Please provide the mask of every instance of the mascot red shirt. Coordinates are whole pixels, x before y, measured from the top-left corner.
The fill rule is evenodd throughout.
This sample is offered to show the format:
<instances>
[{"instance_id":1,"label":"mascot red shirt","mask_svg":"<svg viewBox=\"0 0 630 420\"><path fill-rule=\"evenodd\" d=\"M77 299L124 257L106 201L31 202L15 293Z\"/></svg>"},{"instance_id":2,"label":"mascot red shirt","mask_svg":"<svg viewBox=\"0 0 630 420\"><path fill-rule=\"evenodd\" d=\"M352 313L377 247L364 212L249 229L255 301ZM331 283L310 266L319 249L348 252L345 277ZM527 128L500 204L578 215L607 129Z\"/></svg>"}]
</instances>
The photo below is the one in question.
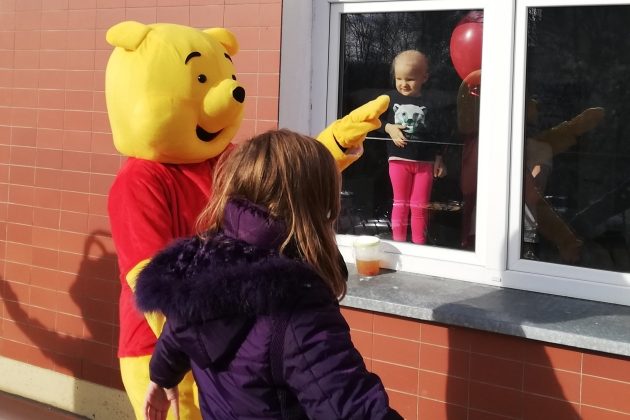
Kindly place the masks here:
<instances>
[{"instance_id":1,"label":"mascot red shirt","mask_svg":"<svg viewBox=\"0 0 630 420\"><path fill-rule=\"evenodd\" d=\"M143 24L127 20L114 26L107 33L107 40L114 48L107 65L105 94L114 143L119 152L129 157L117 176L110 191L108 206L112 233L119 260L121 291L119 304L120 332L118 353L123 382L137 418L143 418L142 406L149 381L149 360L164 321L160 314L141 314L135 306L133 292L137 275L149 259L173 239L195 233L196 218L207 202L212 190L212 177L218 157L228 149L240 125L244 111L245 91L238 81L232 58L238 51L238 44L232 33L222 28L203 30L172 24ZM388 96L382 96L364 105L326 128L317 138L332 152L341 170L360 156L365 135L381 125L378 118L388 105ZM180 418L185 419L201 419L191 375L180 384Z\"/></svg>"}]
</instances>

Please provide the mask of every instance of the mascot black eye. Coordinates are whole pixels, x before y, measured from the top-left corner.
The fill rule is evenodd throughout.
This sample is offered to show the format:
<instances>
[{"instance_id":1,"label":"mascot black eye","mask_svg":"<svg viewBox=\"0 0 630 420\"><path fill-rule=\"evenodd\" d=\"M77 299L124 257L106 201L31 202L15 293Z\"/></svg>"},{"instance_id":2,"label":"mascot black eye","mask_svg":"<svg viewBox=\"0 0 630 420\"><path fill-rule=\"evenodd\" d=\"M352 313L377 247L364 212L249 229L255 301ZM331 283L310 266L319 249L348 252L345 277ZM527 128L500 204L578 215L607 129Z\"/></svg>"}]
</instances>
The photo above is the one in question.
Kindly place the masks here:
<instances>
[{"instance_id":1,"label":"mascot black eye","mask_svg":"<svg viewBox=\"0 0 630 420\"><path fill-rule=\"evenodd\" d=\"M208 80L207 79L206 75L202 74L200 74L201 75L198 75L197 79L200 83L204 83Z\"/></svg>"}]
</instances>

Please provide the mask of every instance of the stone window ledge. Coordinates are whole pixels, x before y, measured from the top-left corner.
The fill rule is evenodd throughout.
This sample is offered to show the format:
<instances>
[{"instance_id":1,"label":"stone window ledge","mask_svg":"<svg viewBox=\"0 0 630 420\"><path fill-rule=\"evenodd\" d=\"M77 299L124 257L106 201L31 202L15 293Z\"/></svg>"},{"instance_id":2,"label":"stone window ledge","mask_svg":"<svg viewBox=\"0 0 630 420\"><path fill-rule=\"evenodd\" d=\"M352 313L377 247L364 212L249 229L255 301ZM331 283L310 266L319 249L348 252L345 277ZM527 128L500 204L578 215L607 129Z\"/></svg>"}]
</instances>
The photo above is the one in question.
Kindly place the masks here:
<instances>
[{"instance_id":1,"label":"stone window ledge","mask_svg":"<svg viewBox=\"0 0 630 420\"><path fill-rule=\"evenodd\" d=\"M630 356L630 307L625 306L492 286L410 273L381 270L386 272L367 280L360 280L354 265L348 264L349 275L347 296L340 303L344 306L421 320L515 336L550 343L617 355Z\"/></svg>"}]
</instances>

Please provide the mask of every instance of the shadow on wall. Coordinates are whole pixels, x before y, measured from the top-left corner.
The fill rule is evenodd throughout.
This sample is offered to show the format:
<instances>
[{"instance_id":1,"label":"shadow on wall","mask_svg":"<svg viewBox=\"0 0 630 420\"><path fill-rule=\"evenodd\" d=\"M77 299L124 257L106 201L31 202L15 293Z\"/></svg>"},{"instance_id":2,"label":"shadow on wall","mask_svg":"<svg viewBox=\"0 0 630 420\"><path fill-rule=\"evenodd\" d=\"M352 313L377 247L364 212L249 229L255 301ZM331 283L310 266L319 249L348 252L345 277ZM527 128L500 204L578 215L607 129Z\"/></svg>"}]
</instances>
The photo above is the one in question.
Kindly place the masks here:
<instances>
[{"instance_id":1,"label":"shadow on wall","mask_svg":"<svg viewBox=\"0 0 630 420\"><path fill-rule=\"evenodd\" d=\"M497 323L513 325L512 336L457 327L448 327L444 345L448 347L448 380L446 386L446 419L453 420L470 418L471 414L501 419L536 419L577 420L581 418L580 412L582 363L582 351L522 338L527 336L527 328L545 324L552 328L555 323L564 323L557 328L562 333L572 334L572 320L628 313L628 309L596 302L582 301L577 306L565 307L566 299L557 296L506 289L490 293L437 307L434 313L436 322L465 327L476 319L496 319ZM491 330L496 327L490 323L487 328Z\"/></svg>"},{"instance_id":2,"label":"shadow on wall","mask_svg":"<svg viewBox=\"0 0 630 420\"><path fill-rule=\"evenodd\" d=\"M117 276L116 255L108 251L103 241L112 235L107 231L94 231L88 236L84 246L82 259L75 280L69 289L69 296L72 302L64 306L73 308L73 314L67 314L58 309L57 302L51 306L55 312L43 311L20 302L11 282L0 278L0 294L6 307L5 336L30 346L36 346L40 354L52 362L52 367L45 362L43 367L84 380L117 389L123 389L116 356L118 332L118 305L119 283ZM74 395L75 409L89 410L85 402L93 400L95 396ZM55 320L43 319L44 313L51 313ZM9 335L8 327L20 330ZM56 295L62 300L62 293ZM32 364L42 365L36 361Z\"/></svg>"}]
</instances>

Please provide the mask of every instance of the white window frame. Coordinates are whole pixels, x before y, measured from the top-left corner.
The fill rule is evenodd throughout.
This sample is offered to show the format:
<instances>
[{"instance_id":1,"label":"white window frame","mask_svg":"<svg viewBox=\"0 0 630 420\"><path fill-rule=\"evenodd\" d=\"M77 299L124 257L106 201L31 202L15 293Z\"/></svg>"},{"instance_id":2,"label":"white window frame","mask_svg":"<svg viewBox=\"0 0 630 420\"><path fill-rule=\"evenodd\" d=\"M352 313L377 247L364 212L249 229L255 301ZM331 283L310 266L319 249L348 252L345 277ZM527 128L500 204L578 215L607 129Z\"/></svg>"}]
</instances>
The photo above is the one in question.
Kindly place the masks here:
<instances>
[{"instance_id":1,"label":"white window frame","mask_svg":"<svg viewBox=\"0 0 630 420\"><path fill-rule=\"evenodd\" d=\"M385 241L383 266L391 269L580 298L630 305L630 275L556 264L520 260L523 127L524 68L526 51L527 8L563 5L598 5L596 0L535 1L531 0L311 0L285 1L283 5L279 125L316 136L337 114L339 42L339 26L341 13L384 12L410 10L426 11L437 10L484 10L484 47L482 51L482 81L477 190L476 231L476 247L474 252L389 241ZM352 262L352 235L337 235L338 245L347 262ZM609 0L605 4L628 4L627 0Z\"/></svg>"}]
</instances>

